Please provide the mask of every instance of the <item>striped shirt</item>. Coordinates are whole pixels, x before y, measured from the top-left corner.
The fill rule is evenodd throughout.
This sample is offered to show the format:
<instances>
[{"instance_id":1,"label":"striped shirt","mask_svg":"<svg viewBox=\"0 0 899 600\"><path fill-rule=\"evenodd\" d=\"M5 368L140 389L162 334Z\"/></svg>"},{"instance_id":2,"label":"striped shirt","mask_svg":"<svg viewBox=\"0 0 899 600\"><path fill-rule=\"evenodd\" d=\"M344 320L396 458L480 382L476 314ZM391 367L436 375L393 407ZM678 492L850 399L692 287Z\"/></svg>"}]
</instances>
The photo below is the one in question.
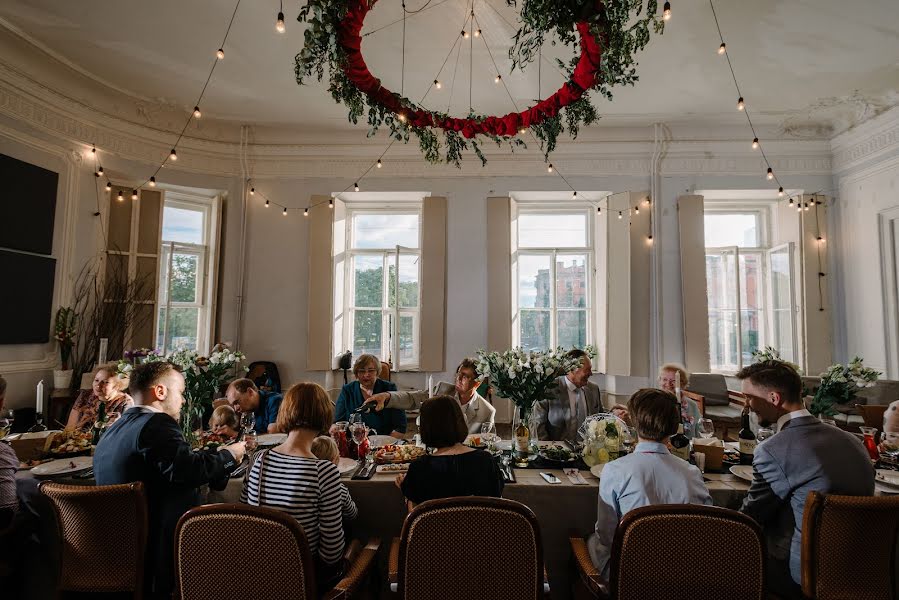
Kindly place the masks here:
<instances>
[{"instance_id":1,"label":"striped shirt","mask_svg":"<svg viewBox=\"0 0 899 600\"><path fill-rule=\"evenodd\" d=\"M320 557L324 563L333 564L342 559L344 548L344 534L342 526L342 517L355 518L357 509L347 489L341 482L338 468L330 461L288 455L271 450L257 454L249 472L241 496L241 501L250 505L268 507L283 511L293 516L303 528L311 553Z\"/></svg>"}]
</instances>

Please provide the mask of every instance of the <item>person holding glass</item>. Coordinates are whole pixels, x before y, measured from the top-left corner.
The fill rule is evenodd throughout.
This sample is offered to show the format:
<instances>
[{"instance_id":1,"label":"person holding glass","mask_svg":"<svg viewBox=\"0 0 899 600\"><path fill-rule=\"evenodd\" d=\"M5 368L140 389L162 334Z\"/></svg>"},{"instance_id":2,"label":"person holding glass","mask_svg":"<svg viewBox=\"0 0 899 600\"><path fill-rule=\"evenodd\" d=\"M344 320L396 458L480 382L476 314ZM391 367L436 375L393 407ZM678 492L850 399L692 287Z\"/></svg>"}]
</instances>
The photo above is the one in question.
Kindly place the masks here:
<instances>
[{"instance_id":1,"label":"person holding glass","mask_svg":"<svg viewBox=\"0 0 899 600\"><path fill-rule=\"evenodd\" d=\"M83 390L76 399L69 415L66 425L66 429L74 429L80 431L89 431L97 420L100 402L105 402L105 411L110 424L126 410L134 406L134 401L132 397L123 391L128 385L128 379L118 376L113 367L105 366L97 370L94 377L91 390Z\"/></svg>"},{"instance_id":2,"label":"person holding glass","mask_svg":"<svg viewBox=\"0 0 899 600\"><path fill-rule=\"evenodd\" d=\"M375 397L386 397L386 393L397 391L396 384L378 378L381 362L375 355L363 354L358 357L353 366L353 372L356 380L343 386L335 406L335 422L349 422L354 411ZM406 411L392 407L362 414L362 421L372 430L381 435L389 435L399 439L404 437L407 427Z\"/></svg>"}]
</instances>

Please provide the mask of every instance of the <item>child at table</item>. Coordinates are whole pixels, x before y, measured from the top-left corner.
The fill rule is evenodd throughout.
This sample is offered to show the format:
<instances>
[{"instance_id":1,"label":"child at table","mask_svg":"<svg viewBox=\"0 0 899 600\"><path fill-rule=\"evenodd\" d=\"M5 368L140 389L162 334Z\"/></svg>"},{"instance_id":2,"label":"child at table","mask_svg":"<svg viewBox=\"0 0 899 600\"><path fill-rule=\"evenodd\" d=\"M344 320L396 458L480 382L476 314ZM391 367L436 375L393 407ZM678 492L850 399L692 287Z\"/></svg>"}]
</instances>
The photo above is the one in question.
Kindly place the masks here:
<instances>
[{"instance_id":1,"label":"child at table","mask_svg":"<svg viewBox=\"0 0 899 600\"><path fill-rule=\"evenodd\" d=\"M339 451L336 442L329 436L319 436L313 439L311 450L312 453L317 459L330 461L338 466L340 461ZM347 527L350 520L355 513L356 509L355 505L345 485L341 484L343 494L342 505L342 510L344 517L344 527L348 540L349 538Z\"/></svg>"},{"instance_id":2,"label":"child at table","mask_svg":"<svg viewBox=\"0 0 899 600\"><path fill-rule=\"evenodd\" d=\"M232 439L238 437L238 420L236 412L231 406L225 405L221 405L214 409L209 422L209 428L214 433Z\"/></svg>"}]
</instances>

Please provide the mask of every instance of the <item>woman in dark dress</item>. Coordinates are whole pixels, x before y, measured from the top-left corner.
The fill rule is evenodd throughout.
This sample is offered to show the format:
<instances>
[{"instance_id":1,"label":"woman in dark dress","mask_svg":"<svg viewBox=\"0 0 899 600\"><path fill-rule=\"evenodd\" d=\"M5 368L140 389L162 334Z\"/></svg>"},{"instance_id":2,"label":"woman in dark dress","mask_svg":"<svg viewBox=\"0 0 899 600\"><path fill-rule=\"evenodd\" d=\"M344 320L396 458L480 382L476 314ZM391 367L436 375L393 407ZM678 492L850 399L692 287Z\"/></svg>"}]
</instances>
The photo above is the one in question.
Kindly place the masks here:
<instances>
[{"instance_id":1,"label":"woman in dark dress","mask_svg":"<svg viewBox=\"0 0 899 600\"><path fill-rule=\"evenodd\" d=\"M409 511L419 503L432 499L461 496L483 496L502 497L503 481L496 461L488 452L462 445L469 433L456 398L446 395L441 395L427 400L422 404L420 434L424 445L437 449L434 454L424 456L411 463L407 474L398 476L395 483L403 492Z\"/></svg>"},{"instance_id":2,"label":"woman in dark dress","mask_svg":"<svg viewBox=\"0 0 899 600\"><path fill-rule=\"evenodd\" d=\"M354 363L353 370L356 380L343 386L335 407L335 422L349 421L352 413L374 394L397 390L396 384L377 378L382 364L378 358L370 354L362 354ZM407 422L405 410L385 408L384 410L364 413L362 417L364 423L378 434L383 435L390 435L397 438L403 438L406 431Z\"/></svg>"}]
</instances>

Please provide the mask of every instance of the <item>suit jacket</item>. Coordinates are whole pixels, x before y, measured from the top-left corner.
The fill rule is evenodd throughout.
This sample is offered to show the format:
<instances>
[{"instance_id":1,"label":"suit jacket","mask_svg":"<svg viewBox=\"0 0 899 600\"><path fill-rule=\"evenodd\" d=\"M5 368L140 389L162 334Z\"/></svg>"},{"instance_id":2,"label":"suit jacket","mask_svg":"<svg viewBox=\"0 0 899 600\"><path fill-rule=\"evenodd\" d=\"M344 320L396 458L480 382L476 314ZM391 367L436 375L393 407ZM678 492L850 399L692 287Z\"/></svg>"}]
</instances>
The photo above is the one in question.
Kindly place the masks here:
<instances>
[{"instance_id":1,"label":"suit jacket","mask_svg":"<svg viewBox=\"0 0 899 600\"><path fill-rule=\"evenodd\" d=\"M577 415L571 415L568 387L565 381L567 375L557 377L557 384L553 390L550 398L535 402L533 419L537 427L538 440L566 440L576 436L572 436L572 429L575 433L583 421L577 422ZM604 411L601 400L599 386L589 381L582 389L585 406L584 418Z\"/></svg>"},{"instance_id":2,"label":"suit jacket","mask_svg":"<svg viewBox=\"0 0 899 600\"><path fill-rule=\"evenodd\" d=\"M809 492L816 491L827 494L856 495L872 495L874 491L874 474L868 454L859 440L851 434L821 422L813 416L801 416L788 420L782 427L781 431L757 446L753 459L754 480L740 510L760 523L765 530L772 570L783 571L787 562L792 581L801 584L800 566L802 527L805 503Z\"/></svg>"},{"instance_id":3,"label":"suit jacket","mask_svg":"<svg viewBox=\"0 0 899 600\"><path fill-rule=\"evenodd\" d=\"M391 408L386 408L379 412L373 412L363 413L362 418L364 423L381 435L390 435L394 430L401 433L405 433L407 428L407 419L404 411ZM352 412L362 405L364 401L360 383L356 380L343 386L335 407L335 422L348 421ZM371 393L376 394L396 390L396 384L385 380L376 379Z\"/></svg>"},{"instance_id":4,"label":"suit jacket","mask_svg":"<svg viewBox=\"0 0 899 600\"><path fill-rule=\"evenodd\" d=\"M147 499L149 528L146 557L145 587L149 592L170 593L173 587L173 554L174 530L178 520L186 511L199 503L198 488L205 483L216 489L224 489L229 475L236 465L231 453L224 449L218 452L200 451L194 452L184 439L178 423L167 414L155 412L143 406L135 406L127 411L107 429L96 448L93 463L96 485L111 485L139 481L143 482Z\"/></svg>"},{"instance_id":5,"label":"suit jacket","mask_svg":"<svg viewBox=\"0 0 899 600\"><path fill-rule=\"evenodd\" d=\"M480 433L482 424L488 422L493 423L495 419L495 407L475 391L474 395L462 409L469 433ZM417 410L429 396L427 390L417 391L395 391L390 393L390 399L388 403L390 407L406 410ZM445 395L454 396L458 401L458 395L453 384L446 382L439 382L433 395Z\"/></svg>"}]
</instances>

